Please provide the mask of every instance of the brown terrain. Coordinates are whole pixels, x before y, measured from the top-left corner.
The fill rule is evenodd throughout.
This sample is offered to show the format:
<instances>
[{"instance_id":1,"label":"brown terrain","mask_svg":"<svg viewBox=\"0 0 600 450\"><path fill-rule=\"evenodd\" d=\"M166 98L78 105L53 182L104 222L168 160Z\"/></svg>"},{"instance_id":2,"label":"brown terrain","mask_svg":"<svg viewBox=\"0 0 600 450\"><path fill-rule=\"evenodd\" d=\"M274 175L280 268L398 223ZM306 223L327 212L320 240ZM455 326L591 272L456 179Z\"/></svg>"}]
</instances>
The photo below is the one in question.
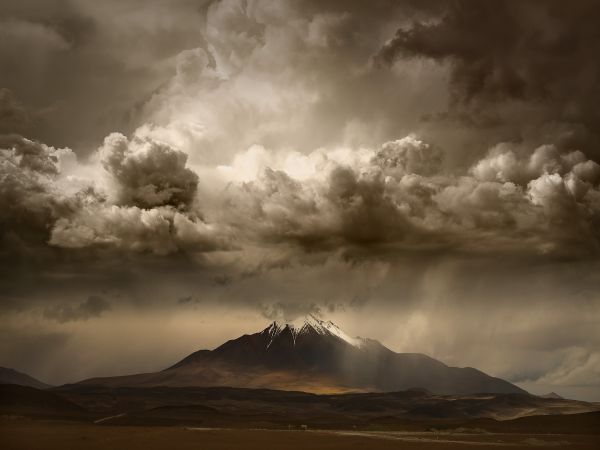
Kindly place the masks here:
<instances>
[{"instance_id":1,"label":"brown terrain","mask_svg":"<svg viewBox=\"0 0 600 450\"><path fill-rule=\"evenodd\" d=\"M378 449L477 448L504 447L513 449L551 446L558 448L598 448L600 442L600 405L563 399L550 399L520 394L507 394L460 396L441 396L418 390L390 393L319 395L309 393L231 388L120 388L69 386L43 391L24 386L0 385L0 449L136 449L207 448L211 449L262 448L290 448L341 449L365 447Z\"/></svg>"},{"instance_id":2,"label":"brown terrain","mask_svg":"<svg viewBox=\"0 0 600 450\"><path fill-rule=\"evenodd\" d=\"M600 436L585 430L578 431L579 420L571 421L570 433L537 433L524 430L516 431L491 431L480 429L458 429L439 431L435 430L415 432L405 431L390 431L268 430L220 429L192 429L185 427L103 426L83 423L50 422L0 419L0 447L5 450L58 450L75 449L98 450L102 449L123 450L142 449L146 450L171 449L269 449L273 448L296 449L440 449L484 449L505 448L511 450L540 448L597 449L600 444ZM599 421L597 416L595 422L597 431Z\"/></svg>"},{"instance_id":3,"label":"brown terrain","mask_svg":"<svg viewBox=\"0 0 600 450\"><path fill-rule=\"evenodd\" d=\"M45 389L51 387L51 386L36 379L24 373L17 371L13 369L4 367L0 367L0 384L14 384L33 387L39 389Z\"/></svg>"}]
</instances>

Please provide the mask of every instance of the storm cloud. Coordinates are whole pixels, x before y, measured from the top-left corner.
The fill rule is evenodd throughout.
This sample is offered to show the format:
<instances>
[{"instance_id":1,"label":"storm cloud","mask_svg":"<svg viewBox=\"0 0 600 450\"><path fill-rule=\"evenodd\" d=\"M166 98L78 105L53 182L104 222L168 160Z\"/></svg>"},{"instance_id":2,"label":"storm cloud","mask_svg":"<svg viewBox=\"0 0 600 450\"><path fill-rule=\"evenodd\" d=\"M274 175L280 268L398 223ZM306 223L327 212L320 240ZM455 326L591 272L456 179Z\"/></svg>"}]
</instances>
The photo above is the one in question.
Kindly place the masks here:
<instances>
[{"instance_id":1,"label":"storm cloud","mask_svg":"<svg viewBox=\"0 0 600 450\"><path fill-rule=\"evenodd\" d=\"M441 14L434 19L428 18L398 28L396 35L385 44L377 55L377 61L389 64L409 58L426 58L448 65L450 72L451 114L481 127L509 129L514 136L535 139L544 138L563 148L574 146L598 158L599 137L596 125L600 117L596 105L600 95L597 79L600 67L594 55L600 50L600 35L596 24L600 18L600 13L595 2L584 0L568 5L563 2L530 0L517 3L506 1L497 2L460 0L448 3Z\"/></svg>"}]
</instances>

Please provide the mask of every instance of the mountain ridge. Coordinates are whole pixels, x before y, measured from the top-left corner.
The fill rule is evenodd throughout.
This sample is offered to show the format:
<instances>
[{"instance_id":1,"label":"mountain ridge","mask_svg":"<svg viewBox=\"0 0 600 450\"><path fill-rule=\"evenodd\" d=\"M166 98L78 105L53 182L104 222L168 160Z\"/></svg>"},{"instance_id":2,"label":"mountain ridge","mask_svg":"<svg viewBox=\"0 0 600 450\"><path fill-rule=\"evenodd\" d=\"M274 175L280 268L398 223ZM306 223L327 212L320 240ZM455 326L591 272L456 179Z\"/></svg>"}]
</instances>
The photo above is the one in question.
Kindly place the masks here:
<instances>
[{"instance_id":1,"label":"mountain ridge","mask_svg":"<svg viewBox=\"0 0 600 450\"><path fill-rule=\"evenodd\" d=\"M504 380L490 376L474 368L461 368L448 366L440 361L420 353L395 353L376 340L349 336L332 322L319 319L311 314L300 320L281 322L275 321L259 332L244 335L226 342L213 350L200 350L192 353L175 364L159 372L118 377L97 378L86 380L79 383L118 386L222 386L292 390L320 393L363 392L385 392L419 388L440 394L511 393L527 394L527 392Z\"/></svg>"},{"instance_id":2,"label":"mountain ridge","mask_svg":"<svg viewBox=\"0 0 600 450\"><path fill-rule=\"evenodd\" d=\"M46 389L52 387L52 386L37 379L29 375L11 368L4 367L0 367L0 384L11 384L32 387L38 389Z\"/></svg>"}]
</instances>

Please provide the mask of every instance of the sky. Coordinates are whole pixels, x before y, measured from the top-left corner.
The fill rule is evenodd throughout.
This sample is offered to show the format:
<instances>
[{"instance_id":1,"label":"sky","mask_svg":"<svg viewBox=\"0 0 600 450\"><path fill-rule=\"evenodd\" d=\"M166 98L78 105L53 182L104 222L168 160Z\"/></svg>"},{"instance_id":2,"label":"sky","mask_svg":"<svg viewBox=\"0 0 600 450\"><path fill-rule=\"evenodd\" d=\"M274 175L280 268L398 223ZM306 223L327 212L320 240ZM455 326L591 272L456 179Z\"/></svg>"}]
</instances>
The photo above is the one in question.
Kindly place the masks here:
<instances>
[{"instance_id":1,"label":"sky","mask_svg":"<svg viewBox=\"0 0 600 450\"><path fill-rule=\"evenodd\" d=\"M423 352L450 365L475 367L541 395L550 391L572 398L600 401L600 62L600 6L596 1L528 0L394 0L354 1L151 0L5 0L0 7L0 363L57 385L89 377L160 370L199 348L213 348L232 338L264 329L273 319L291 320L308 312L336 323L349 334L377 339L396 352Z\"/></svg>"}]
</instances>

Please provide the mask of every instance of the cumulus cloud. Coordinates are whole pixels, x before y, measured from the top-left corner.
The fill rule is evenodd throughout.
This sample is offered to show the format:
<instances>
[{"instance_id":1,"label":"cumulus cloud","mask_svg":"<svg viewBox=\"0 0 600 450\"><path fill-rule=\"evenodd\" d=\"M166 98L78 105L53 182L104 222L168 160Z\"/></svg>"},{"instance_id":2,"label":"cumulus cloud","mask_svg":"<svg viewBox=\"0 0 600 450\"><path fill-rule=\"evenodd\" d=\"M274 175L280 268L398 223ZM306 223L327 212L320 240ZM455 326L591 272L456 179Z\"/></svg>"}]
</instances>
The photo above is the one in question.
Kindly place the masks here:
<instances>
[{"instance_id":1,"label":"cumulus cloud","mask_svg":"<svg viewBox=\"0 0 600 450\"><path fill-rule=\"evenodd\" d=\"M38 194L43 205L36 213L47 210L42 228L50 231L47 240L52 246L75 249L95 246L160 254L237 248L241 250L259 246L297 245L305 251L327 251L371 246L378 251L452 248L477 252L514 251L579 255L595 254L598 247L599 194L600 166L581 152L562 153L549 144L530 151L521 145L507 143L497 145L463 174L448 173L443 166L443 152L413 135L383 144L378 150L320 149L306 155L250 149L247 154L236 157L232 165L214 167L212 177L222 178L224 189L204 205L197 197L198 175L186 166L186 153L151 139L112 134L98 150L98 160L108 172L117 196L89 187L69 194L60 188L61 167L66 166L71 153L19 138L4 153L7 173L5 195ZM242 182L234 173L250 165L255 175ZM241 240L234 245L231 240L234 235Z\"/></svg>"},{"instance_id":2,"label":"cumulus cloud","mask_svg":"<svg viewBox=\"0 0 600 450\"><path fill-rule=\"evenodd\" d=\"M375 157L375 162L387 172L393 174L398 172L399 177L405 174L426 175L424 176L438 174L440 170L442 161L442 154L440 150L421 140L413 136L409 136L402 139L385 143L377 153Z\"/></svg>"},{"instance_id":3,"label":"cumulus cloud","mask_svg":"<svg viewBox=\"0 0 600 450\"><path fill-rule=\"evenodd\" d=\"M80 191L76 196L77 200L76 207L56 219L52 225L48 242L51 246L69 249L79 249L89 247L107 248L127 252L148 252L160 255L182 252L211 251L230 247L222 231L218 226L205 223L197 210L189 211L196 198L198 175L186 166L187 154L165 143L137 134L130 139L119 133L113 133L106 137L103 144L93 156L92 160L103 167L109 176L107 182L99 184L98 191Z\"/></svg>"},{"instance_id":4,"label":"cumulus cloud","mask_svg":"<svg viewBox=\"0 0 600 450\"><path fill-rule=\"evenodd\" d=\"M452 248L480 252L517 252L595 255L600 237L594 230L600 212L597 207L598 187L598 165L577 151L561 155L551 144L529 151L511 143L497 145L463 174L450 174L443 169L442 151L413 136L382 144L381 149L366 151L361 158L352 157L352 150L326 152L320 150L300 158L299 165L309 167L298 178L286 169L288 158L270 158L261 153L250 152L245 158L255 157L245 165L260 166L262 161L270 161L275 168L264 167L254 180L231 185L223 195L230 208L220 214L220 220L241 231L253 241L296 243L312 251L357 246L380 246L380 251L391 248L399 251L419 248L432 250Z\"/></svg>"},{"instance_id":5,"label":"cumulus cloud","mask_svg":"<svg viewBox=\"0 0 600 450\"><path fill-rule=\"evenodd\" d=\"M283 170L265 169L257 179L228 189L226 200L232 207L225 212L223 220L232 221L232 225L255 234L253 239L268 242L295 242L304 247L323 250L348 245L367 245L371 243L385 243L394 239L400 239L410 227L399 210L393 203L393 199L385 194L385 181L380 171L370 170L369 166L355 168L338 163L325 157L314 176L300 181L293 178Z\"/></svg>"},{"instance_id":6,"label":"cumulus cloud","mask_svg":"<svg viewBox=\"0 0 600 450\"><path fill-rule=\"evenodd\" d=\"M60 170L61 161L70 155L70 149L58 149L14 135L0 136L0 205L2 212L0 219L0 231L6 252L27 243L43 244L48 233L48 227L62 214L69 210L69 202L52 184Z\"/></svg>"},{"instance_id":7,"label":"cumulus cloud","mask_svg":"<svg viewBox=\"0 0 600 450\"><path fill-rule=\"evenodd\" d=\"M113 177L117 185L118 197L117 201L124 205L146 207L165 206L170 205L176 208L184 209L193 201L198 182L198 176L191 170L185 167L187 159L187 154L166 144L146 138L134 137L131 141L121 134L113 133L105 138L104 143L99 149L99 153L103 166Z\"/></svg>"},{"instance_id":8,"label":"cumulus cloud","mask_svg":"<svg viewBox=\"0 0 600 450\"><path fill-rule=\"evenodd\" d=\"M183 214L171 207L158 207L150 209L142 209L136 206L124 207L114 205L92 204L84 207L71 217L58 219L53 228L49 242L53 246L75 249L89 247L102 247L135 252L149 252L164 255L180 251L210 251L222 248L227 248L225 243L214 227L205 223L200 219Z\"/></svg>"},{"instance_id":9,"label":"cumulus cloud","mask_svg":"<svg viewBox=\"0 0 600 450\"><path fill-rule=\"evenodd\" d=\"M596 184L600 179L600 165L594 161L589 159L579 150L561 153L554 145L543 145L529 152L515 144L503 143L491 149L486 157L477 162L471 169L471 172L478 180L512 182L524 185L543 174L554 174L565 175L572 170L574 176L587 183Z\"/></svg>"},{"instance_id":10,"label":"cumulus cloud","mask_svg":"<svg viewBox=\"0 0 600 450\"><path fill-rule=\"evenodd\" d=\"M186 155L165 144L135 138L131 141L119 134L112 134L106 138L93 161L86 166L80 164L70 149L59 149L15 135L0 135L1 156L0 203L3 209L0 228L5 250L4 259L16 258L26 250L41 252L48 244L53 248L76 249L88 247L101 247L127 251L166 254L182 251L209 251L229 246L214 225L207 225L197 213L186 212L195 197L198 176L185 166ZM90 177L97 177L100 171L99 163L110 173L111 183L103 183Z\"/></svg>"}]
</instances>

